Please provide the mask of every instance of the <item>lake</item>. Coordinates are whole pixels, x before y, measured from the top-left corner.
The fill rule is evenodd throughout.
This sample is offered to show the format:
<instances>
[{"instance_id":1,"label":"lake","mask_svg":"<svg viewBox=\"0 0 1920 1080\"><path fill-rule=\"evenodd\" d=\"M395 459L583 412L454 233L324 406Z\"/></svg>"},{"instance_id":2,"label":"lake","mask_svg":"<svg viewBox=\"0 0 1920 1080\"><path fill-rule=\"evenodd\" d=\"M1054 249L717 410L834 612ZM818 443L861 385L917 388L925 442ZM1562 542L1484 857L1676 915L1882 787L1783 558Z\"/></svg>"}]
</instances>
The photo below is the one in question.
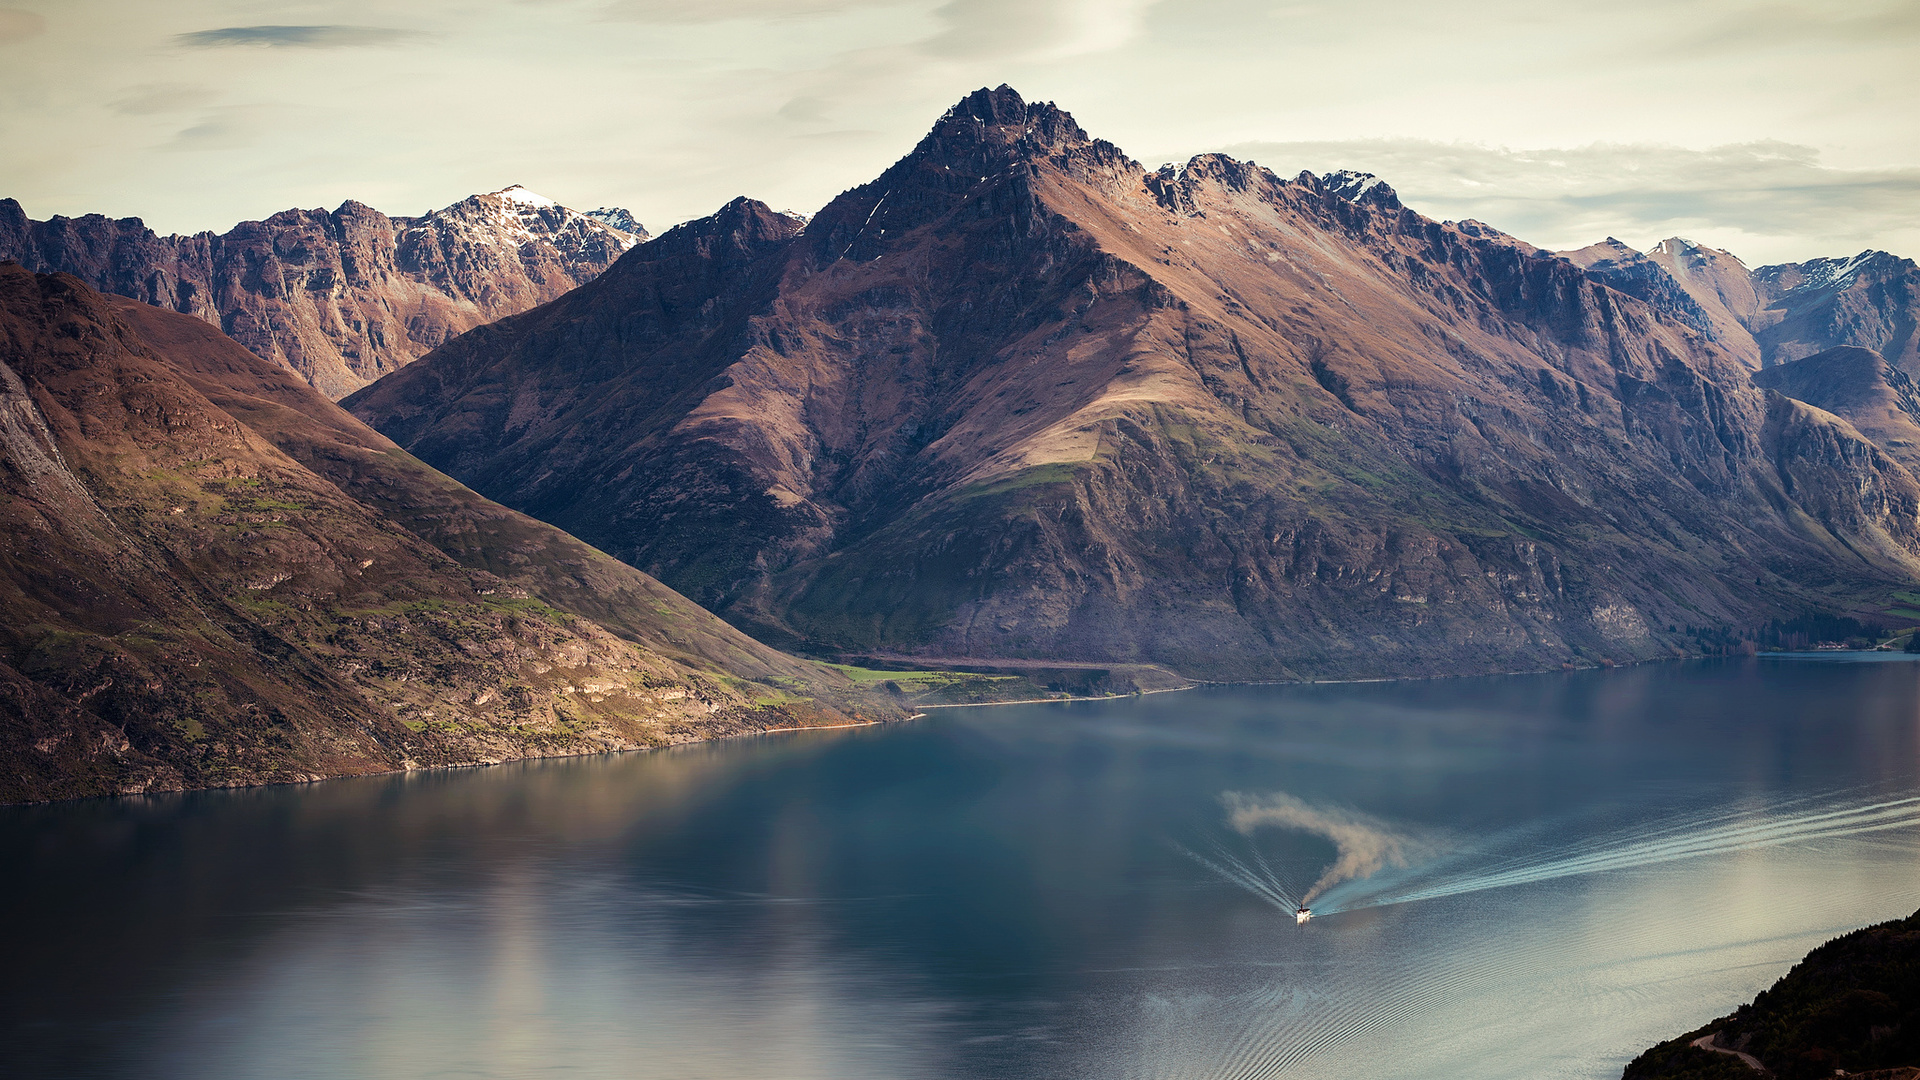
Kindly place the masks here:
<instances>
[{"instance_id":1,"label":"lake","mask_svg":"<svg viewBox=\"0 0 1920 1080\"><path fill-rule=\"evenodd\" d=\"M849 1078L1614 1077L1639 1049L1731 1010L1825 938L1920 908L1920 663L1884 653L1670 663L1610 671L1415 682L1217 688L1105 701L941 711L911 724L767 736L642 753L265 788L0 809L6 935L0 949L0 1073L38 1077L246 1078L393 1077ZM1288 906L1332 869L1310 922L1297 926Z\"/></svg>"}]
</instances>

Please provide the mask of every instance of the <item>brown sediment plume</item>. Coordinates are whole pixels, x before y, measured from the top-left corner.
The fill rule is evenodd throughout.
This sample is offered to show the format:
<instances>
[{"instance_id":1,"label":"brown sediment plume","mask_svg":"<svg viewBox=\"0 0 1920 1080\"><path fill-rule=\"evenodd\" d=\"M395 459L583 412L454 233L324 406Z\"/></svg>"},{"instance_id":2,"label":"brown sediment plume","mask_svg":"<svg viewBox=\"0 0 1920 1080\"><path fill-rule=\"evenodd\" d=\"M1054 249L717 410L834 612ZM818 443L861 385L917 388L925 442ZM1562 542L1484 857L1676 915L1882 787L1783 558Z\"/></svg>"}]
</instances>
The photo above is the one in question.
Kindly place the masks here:
<instances>
[{"instance_id":1,"label":"brown sediment plume","mask_svg":"<svg viewBox=\"0 0 1920 1080\"><path fill-rule=\"evenodd\" d=\"M1374 819L1350 810L1314 806L1293 796L1277 792L1258 796L1229 791L1222 796L1232 828L1246 836L1263 827L1279 827L1324 837L1334 844L1337 856L1301 898L1306 905L1337 883L1368 876L1390 866L1406 867L1414 842Z\"/></svg>"}]
</instances>

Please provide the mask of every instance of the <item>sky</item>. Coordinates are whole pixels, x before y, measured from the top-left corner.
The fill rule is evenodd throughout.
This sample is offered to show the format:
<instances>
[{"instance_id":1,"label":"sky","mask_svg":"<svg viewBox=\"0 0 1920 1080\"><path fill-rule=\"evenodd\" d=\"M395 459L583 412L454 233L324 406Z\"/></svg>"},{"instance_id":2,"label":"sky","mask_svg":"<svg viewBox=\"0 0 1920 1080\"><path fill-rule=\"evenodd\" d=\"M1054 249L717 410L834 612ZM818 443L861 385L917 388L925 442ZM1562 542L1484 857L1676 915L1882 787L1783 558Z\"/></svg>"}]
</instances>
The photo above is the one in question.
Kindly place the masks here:
<instances>
[{"instance_id":1,"label":"sky","mask_svg":"<svg viewBox=\"0 0 1920 1080\"><path fill-rule=\"evenodd\" d=\"M1542 246L1564 250L1614 236L1642 249L1675 234L1732 251L1751 265L1881 249L1920 258L1920 0L1476 0L1300 0L0 0L0 190L37 218L93 212L143 218L160 232L218 230L289 207L333 207L350 197L392 214L415 214L515 182L579 209L623 205L655 232L745 195L807 213L903 156L941 113L970 90L1007 82L1030 100L1051 100L1148 167L1219 150L1286 174L1352 168L1379 174L1414 208L1440 219L1476 218Z\"/></svg>"}]
</instances>

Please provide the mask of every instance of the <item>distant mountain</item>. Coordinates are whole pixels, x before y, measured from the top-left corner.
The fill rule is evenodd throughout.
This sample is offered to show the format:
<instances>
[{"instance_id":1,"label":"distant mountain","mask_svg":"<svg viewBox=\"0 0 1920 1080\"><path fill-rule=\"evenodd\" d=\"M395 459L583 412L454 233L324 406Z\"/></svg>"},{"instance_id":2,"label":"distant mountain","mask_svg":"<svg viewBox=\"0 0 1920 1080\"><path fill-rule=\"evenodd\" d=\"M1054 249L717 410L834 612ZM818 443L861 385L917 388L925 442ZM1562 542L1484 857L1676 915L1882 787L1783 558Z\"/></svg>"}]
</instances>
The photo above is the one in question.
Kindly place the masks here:
<instances>
[{"instance_id":1,"label":"distant mountain","mask_svg":"<svg viewBox=\"0 0 1920 1080\"><path fill-rule=\"evenodd\" d=\"M37 272L68 272L97 288L199 318L219 328L256 354L296 372L336 399L403 365L465 330L534 307L590 280L648 235L625 210L610 208L580 214L515 185L414 218L390 217L352 200L334 211L288 210L260 222L245 222L223 235L158 236L137 218L111 220L99 215L31 222L14 199L0 200L0 259L12 259Z\"/></svg>"},{"instance_id":2,"label":"distant mountain","mask_svg":"<svg viewBox=\"0 0 1920 1080\"><path fill-rule=\"evenodd\" d=\"M1872 348L1908 374L1920 376L1920 341L1916 341L1916 323L1920 321L1920 268L1911 260L1878 251L1865 251L1851 258L1823 258L1801 263L1762 267L1754 272L1756 290L1764 301L1754 329L1768 363L1780 363L1819 353L1838 344Z\"/></svg>"},{"instance_id":3,"label":"distant mountain","mask_svg":"<svg viewBox=\"0 0 1920 1080\"><path fill-rule=\"evenodd\" d=\"M1668 278L1658 301L1478 223L1439 224L1402 207L1390 186L1364 174L1286 178L1217 154L1149 172L1061 112L1000 87L964 99L903 160L803 222L745 198L660 236L556 303L468 333L344 402L401 445L495 498L576 533L769 639L815 650L1165 663L1191 675L1236 678L1485 671L1673 655L1769 618L1815 611L1876 612L1920 570L1920 482L1843 420L1750 383L1751 358L1716 337L1719 324Z\"/></svg>"},{"instance_id":4,"label":"distant mountain","mask_svg":"<svg viewBox=\"0 0 1920 1080\"><path fill-rule=\"evenodd\" d=\"M1920 341L1916 341L1916 323L1920 321L1920 269L1910 260L1871 250L1850 258L1828 258L1749 269L1733 254L1678 238L1666 239L1643 255L1611 238L1599 245L1558 253L1615 287L1711 334L1720 344L1760 367L1788 362L1844 345L1872 349L1909 374L1920 376Z\"/></svg>"},{"instance_id":5,"label":"distant mountain","mask_svg":"<svg viewBox=\"0 0 1920 1080\"><path fill-rule=\"evenodd\" d=\"M1582 249L1557 253L1611 286L1644 301L1701 332L1752 368L1762 366L1761 348L1748 328L1748 322L1757 307L1751 277L1744 266L1727 253L1692 246L1687 256L1676 257L1679 242L1668 240L1644 255L1611 236L1604 241Z\"/></svg>"},{"instance_id":6,"label":"distant mountain","mask_svg":"<svg viewBox=\"0 0 1920 1080\"><path fill-rule=\"evenodd\" d=\"M889 712L852 694L844 675L761 646L645 575L548 526L487 501L399 450L295 378L193 319L94 291L70 275L40 275L0 262L0 671L0 802L265 782L646 746L843 717L843 709Z\"/></svg>"}]
</instances>

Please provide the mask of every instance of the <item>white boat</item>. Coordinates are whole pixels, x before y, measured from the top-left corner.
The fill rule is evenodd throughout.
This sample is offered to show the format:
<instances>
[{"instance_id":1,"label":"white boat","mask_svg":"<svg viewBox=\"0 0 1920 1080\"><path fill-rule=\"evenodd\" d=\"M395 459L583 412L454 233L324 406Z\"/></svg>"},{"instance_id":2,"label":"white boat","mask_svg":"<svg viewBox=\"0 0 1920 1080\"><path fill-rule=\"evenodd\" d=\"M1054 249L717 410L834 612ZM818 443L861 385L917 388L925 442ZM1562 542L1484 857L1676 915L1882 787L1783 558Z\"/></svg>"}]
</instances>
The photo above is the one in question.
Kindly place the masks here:
<instances>
[{"instance_id":1,"label":"white boat","mask_svg":"<svg viewBox=\"0 0 1920 1080\"><path fill-rule=\"evenodd\" d=\"M1296 924L1304 924L1312 918L1313 914L1310 908L1302 904L1295 912Z\"/></svg>"}]
</instances>

